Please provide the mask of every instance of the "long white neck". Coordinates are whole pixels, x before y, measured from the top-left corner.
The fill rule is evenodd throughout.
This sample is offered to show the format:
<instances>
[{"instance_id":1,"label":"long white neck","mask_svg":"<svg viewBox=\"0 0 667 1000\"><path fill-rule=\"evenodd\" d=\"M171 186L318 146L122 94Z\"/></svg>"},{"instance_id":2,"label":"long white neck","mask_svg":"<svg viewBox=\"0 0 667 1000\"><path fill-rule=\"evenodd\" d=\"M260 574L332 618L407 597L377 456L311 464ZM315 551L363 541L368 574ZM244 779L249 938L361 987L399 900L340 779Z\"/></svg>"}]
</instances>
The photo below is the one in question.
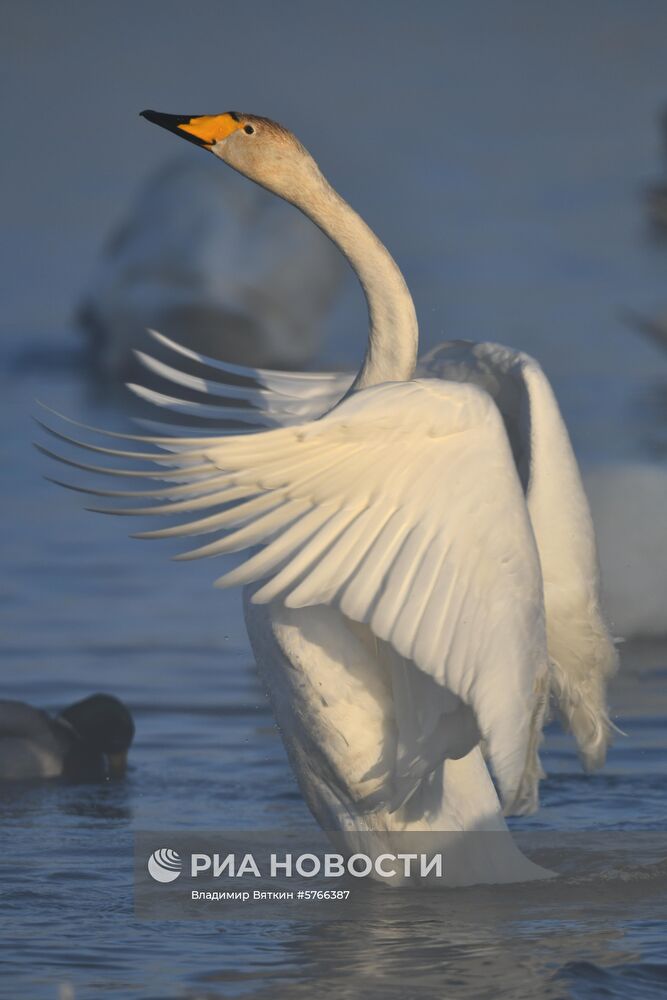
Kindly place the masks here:
<instances>
[{"instance_id":1,"label":"long white neck","mask_svg":"<svg viewBox=\"0 0 667 1000\"><path fill-rule=\"evenodd\" d=\"M418 325L412 298L399 268L387 250L358 214L338 195L319 172L308 185L303 185L290 200L328 236L347 258L358 277L367 301L369 317L369 334L366 356L350 391L389 381L402 381L412 378L416 364L418 343Z\"/></svg>"}]
</instances>

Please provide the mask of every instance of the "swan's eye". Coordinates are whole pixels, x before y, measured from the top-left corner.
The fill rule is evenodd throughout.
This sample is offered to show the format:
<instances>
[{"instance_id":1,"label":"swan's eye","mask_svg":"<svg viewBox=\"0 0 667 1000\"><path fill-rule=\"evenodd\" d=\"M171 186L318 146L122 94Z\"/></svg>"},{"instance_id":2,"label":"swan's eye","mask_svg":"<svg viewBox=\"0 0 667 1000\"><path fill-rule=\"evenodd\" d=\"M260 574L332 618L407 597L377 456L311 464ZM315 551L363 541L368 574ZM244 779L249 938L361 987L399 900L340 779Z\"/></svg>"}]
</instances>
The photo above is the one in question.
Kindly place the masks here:
<instances>
[{"instance_id":1,"label":"swan's eye","mask_svg":"<svg viewBox=\"0 0 667 1000\"><path fill-rule=\"evenodd\" d=\"M249 135L254 134L255 130L250 124L246 124L244 127L244 132Z\"/></svg>"}]
</instances>

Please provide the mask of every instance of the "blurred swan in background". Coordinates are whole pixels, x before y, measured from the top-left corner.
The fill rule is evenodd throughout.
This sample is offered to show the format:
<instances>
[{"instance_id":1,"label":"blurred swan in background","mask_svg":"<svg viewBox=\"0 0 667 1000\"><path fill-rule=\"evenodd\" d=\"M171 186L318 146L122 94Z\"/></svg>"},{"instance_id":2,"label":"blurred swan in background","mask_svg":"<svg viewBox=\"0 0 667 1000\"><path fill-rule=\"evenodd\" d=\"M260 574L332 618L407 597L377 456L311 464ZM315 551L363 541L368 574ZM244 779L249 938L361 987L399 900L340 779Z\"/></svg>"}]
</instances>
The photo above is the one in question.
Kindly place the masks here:
<instances>
[{"instance_id":1,"label":"blurred swan in background","mask_svg":"<svg viewBox=\"0 0 667 1000\"><path fill-rule=\"evenodd\" d=\"M127 215L109 239L78 309L78 319L88 341L91 362L100 373L113 378L126 377L133 364L132 350L141 346L147 327L156 327L179 338L191 347L230 361L253 365L303 367L320 346L323 325L340 283L343 263L331 243L299 214L258 187L246 185L230 171L221 172L208 163L184 159L167 164L149 177Z\"/></svg>"},{"instance_id":2,"label":"blurred swan in background","mask_svg":"<svg viewBox=\"0 0 667 1000\"><path fill-rule=\"evenodd\" d=\"M550 693L576 738L585 768L601 765L611 729L605 705L605 682L617 664L615 650L599 609L596 552L590 515L568 436L548 381L533 358L495 345L444 344L425 357L415 378L418 331L412 298L392 257L356 213L333 191L308 153L288 130L264 118L234 113L194 118L145 112L145 117L206 149L302 210L338 245L359 276L368 303L370 327L367 353L357 377L250 370L218 362L156 334L162 346L205 369L206 378L142 356L152 373L182 386L184 399L136 387L142 397L186 415L271 428L251 434L162 437L133 436L162 449L148 453L80 443L98 453L152 461L159 471L129 473L171 483L154 491L83 490L107 496L147 496L167 502L113 513L176 514L216 510L174 527L143 533L144 538L227 533L181 557L196 558L261 547L217 585L246 584L245 621L301 791L317 820L352 852L368 845L391 847L393 834L494 831L492 844L460 839L445 872L445 884L518 881L550 876L523 856L513 843L502 814L535 810L541 773L537 749ZM67 458L69 465L100 471Z\"/></svg>"}]
</instances>

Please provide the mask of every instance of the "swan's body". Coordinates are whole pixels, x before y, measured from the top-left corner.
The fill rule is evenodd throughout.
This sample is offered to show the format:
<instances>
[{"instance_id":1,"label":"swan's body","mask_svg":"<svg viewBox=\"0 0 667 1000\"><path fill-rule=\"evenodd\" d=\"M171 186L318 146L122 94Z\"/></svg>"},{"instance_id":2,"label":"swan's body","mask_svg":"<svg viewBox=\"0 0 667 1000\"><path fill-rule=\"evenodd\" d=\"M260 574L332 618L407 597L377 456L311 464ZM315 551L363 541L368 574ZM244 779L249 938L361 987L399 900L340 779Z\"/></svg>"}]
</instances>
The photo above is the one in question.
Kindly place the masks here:
<instances>
[{"instance_id":1,"label":"swan's body","mask_svg":"<svg viewBox=\"0 0 667 1000\"><path fill-rule=\"evenodd\" d=\"M142 346L146 328L154 327L182 340L196 350L242 364L300 368L311 359L319 344L324 320L340 282L342 262L332 245L299 214L229 171L219 171L204 160L189 158L166 165L149 178L127 216L113 233L83 295L78 314L95 368L107 377L125 377L134 366L133 349Z\"/></svg>"},{"instance_id":2,"label":"swan's body","mask_svg":"<svg viewBox=\"0 0 667 1000\"><path fill-rule=\"evenodd\" d=\"M144 512L175 513L228 505L219 513L148 535L190 535L235 528L190 555L203 556L261 546L242 566L223 577L220 585L246 583L246 616L250 638L304 796L321 825L341 836L351 852L366 831L380 844L395 832L495 830L491 859L462 840L457 864L445 874L450 885L546 877L514 847L502 814L535 809L540 769L537 751L549 691L554 691L587 765L601 764L609 734L603 684L615 661L614 649L599 612L595 549L590 518L567 435L547 380L533 360L493 345L446 345L425 358L416 379L417 324L412 301L396 263L357 215L333 192L306 151L281 127L262 119L234 114L191 119L147 113L147 117L210 148L237 169L298 206L336 242L357 271L369 304L369 348L357 378L336 375L250 372L205 359L217 378L205 380L145 358L152 371L210 398L203 404L138 390L154 402L192 414L274 427L249 436L150 438L167 450L151 459L170 468L152 475L183 483L146 493L172 502ZM193 353L158 339L195 361ZM235 402L215 407L216 397Z\"/></svg>"}]
</instances>

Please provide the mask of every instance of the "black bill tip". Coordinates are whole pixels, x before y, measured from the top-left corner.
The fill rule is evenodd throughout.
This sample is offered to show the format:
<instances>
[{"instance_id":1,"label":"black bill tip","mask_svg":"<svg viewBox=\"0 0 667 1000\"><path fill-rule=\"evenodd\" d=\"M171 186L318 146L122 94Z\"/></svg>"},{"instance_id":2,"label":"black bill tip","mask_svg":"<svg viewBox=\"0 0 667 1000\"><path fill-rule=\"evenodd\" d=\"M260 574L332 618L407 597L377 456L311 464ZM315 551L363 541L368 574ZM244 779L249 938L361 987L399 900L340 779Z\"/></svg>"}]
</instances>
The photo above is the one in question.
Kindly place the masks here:
<instances>
[{"instance_id":1,"label":"black bill tip","mask_svg":"<svg viewBox=\"0 0 667 1000\"><path fill-rule=\"evenodd\" d=\"M188 115L179 115L167 114L148 109L141 111L140 116L153 123L201 147L209 149L211 144L201 139L190 132L183 130L180 126L189 124L198 116Z\"/></svg>"}]
</instances>

